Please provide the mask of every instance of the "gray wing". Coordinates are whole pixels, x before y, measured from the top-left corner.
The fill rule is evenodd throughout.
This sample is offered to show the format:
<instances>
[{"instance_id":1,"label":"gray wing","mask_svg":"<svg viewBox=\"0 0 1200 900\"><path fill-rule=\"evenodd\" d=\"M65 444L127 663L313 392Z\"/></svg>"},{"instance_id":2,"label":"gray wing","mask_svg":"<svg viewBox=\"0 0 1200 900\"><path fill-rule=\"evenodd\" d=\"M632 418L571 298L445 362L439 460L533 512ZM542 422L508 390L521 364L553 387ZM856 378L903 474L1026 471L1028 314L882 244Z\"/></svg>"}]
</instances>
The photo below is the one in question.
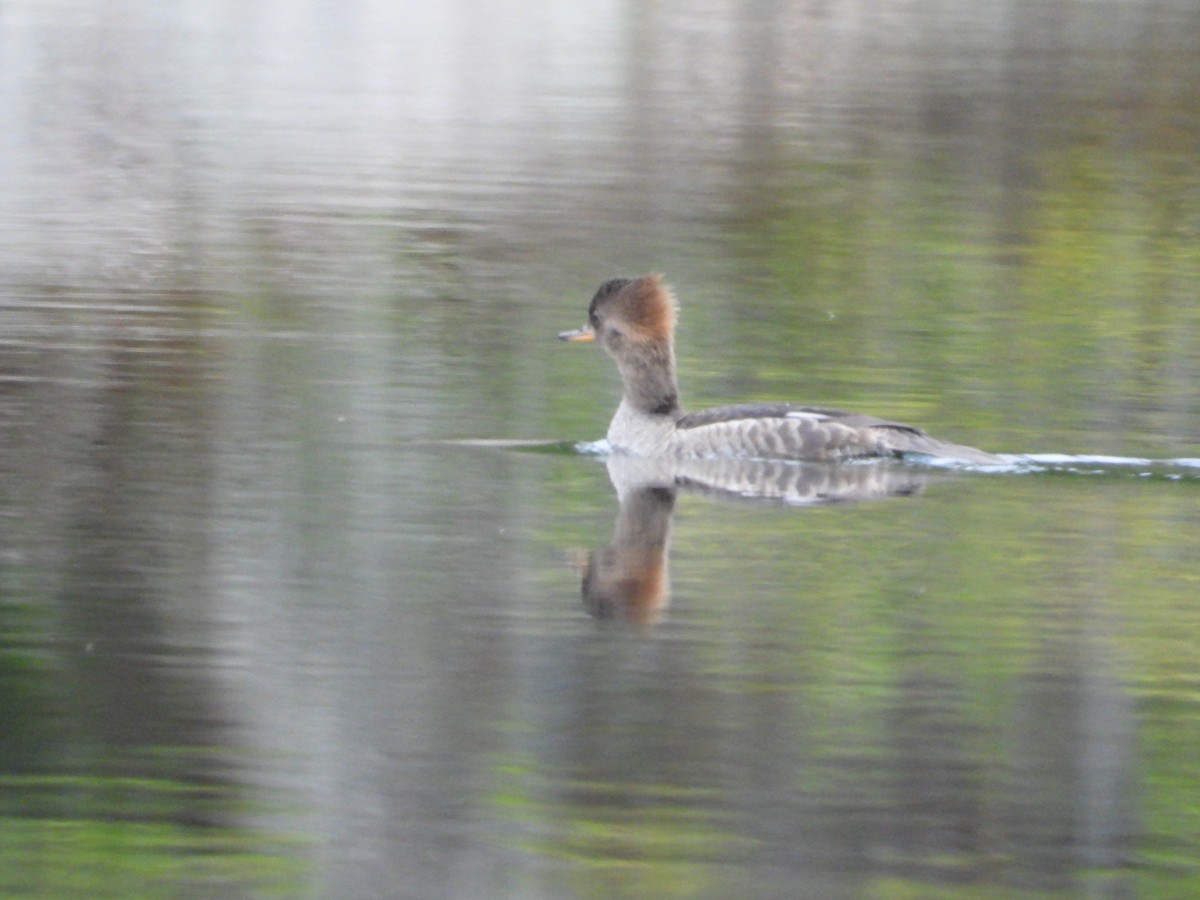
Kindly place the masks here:
<instances>
[{"instance_id":1,"label":"gray wing","mask_svg":"<svg viewBox=\"0 0 1200 900\"><path fill-rule=\"evenodd\" d=\"M681 416L676 428L685 433L688 447L698 455L720 456L730 453L749 458L830 461L866 457L894 457L916 454L949 458L975 464L995 464L1001 462L997 457L972 448L936 440L918 428L901 423L836 409L781 403L756 403L719 407Z\"/></svg>"},{"instance_id":2,"label":"gray wing","mask_svg":"<svg viewBox=\"0 0 1200 900\"><path fill-rule=\"evenodd\" d=\"M732 422L745 419L768 419L809 417L825 421L836 422L853 427L887 428L918 434L925 434L919 429L902 423L833 408L780 403L752 403L723 406L683 415L676 423L679 429L689 429L722 422Z\"/></svg>"}]
</instances>

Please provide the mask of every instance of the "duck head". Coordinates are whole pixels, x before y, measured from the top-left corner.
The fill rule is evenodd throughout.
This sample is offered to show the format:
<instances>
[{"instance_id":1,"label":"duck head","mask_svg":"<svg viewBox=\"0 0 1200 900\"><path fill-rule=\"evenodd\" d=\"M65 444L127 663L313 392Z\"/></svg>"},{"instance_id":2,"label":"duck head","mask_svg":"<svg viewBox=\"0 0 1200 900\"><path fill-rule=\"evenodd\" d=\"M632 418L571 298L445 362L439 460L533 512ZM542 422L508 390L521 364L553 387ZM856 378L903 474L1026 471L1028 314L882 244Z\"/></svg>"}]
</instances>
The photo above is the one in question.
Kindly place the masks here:
<instances>
[{"instance_id":1,"label":"duck head","mask_svg":"<svg viewBox=\"0 0 1200 900\"><path fill-rule=\"evenodd\" d=\"M558 339L574 342L597 342L616 363L623 379L625 400L640 411L655 415L676 415L680 412L673 349L673 337L677 308L672 292L659 275L651 274L634 279L614 278L603 283L590 302L587 325L577 330L560 333Z\"/></svg>"}]
</instances>

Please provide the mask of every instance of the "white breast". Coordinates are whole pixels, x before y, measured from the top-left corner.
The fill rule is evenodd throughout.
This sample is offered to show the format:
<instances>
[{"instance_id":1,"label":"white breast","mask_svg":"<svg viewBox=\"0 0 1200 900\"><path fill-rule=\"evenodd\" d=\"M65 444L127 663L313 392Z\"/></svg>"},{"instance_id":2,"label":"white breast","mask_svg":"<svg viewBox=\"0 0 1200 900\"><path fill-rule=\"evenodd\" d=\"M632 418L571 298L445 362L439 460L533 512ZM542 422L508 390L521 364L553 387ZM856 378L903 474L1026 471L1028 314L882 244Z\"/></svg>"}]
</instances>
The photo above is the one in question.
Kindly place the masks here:
<instances>
[{"instance_id":1,"label":"white breast","mask_svg":"<svg viewBox=\"0 0 1200 900\"><path fill-rule=\"evenodd\" d=\"M669 417L649 415L634 408L623 399L610 423L607 434L607 440L614 449L639 456L650 457L666 456L673 453L672 442L676 429L673 421Z\"/></svg>"}]
</instances>

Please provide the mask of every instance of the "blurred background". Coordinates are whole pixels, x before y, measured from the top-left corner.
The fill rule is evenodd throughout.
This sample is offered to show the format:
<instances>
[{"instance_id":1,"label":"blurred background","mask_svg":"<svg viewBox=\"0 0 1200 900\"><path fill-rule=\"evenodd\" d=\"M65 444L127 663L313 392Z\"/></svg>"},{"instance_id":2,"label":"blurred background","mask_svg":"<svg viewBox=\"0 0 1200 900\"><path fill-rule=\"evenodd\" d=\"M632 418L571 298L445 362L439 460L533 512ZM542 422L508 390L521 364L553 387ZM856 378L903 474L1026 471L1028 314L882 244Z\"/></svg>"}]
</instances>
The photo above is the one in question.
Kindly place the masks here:
<instances>
[{"instance_id":1,"label":"blurred background","mask_svg":"<svg viewBox=\"0 0 1200 900\"><path fill-rule=\"evenodd\" d=\"M1200 443L1200 8L1190 0L773 0L535 4L492 0L321 3L8 0L0 4L0 715L0 892L29 896L600 897L1187 897L1200 893L1200 691L1196 686L1200 537ZM1065 454L1078 462L1049 472L945 475L915 498L801 509L681 496L673 509L669 604L648 623L594 622L580 602L578 552L608 543L619 507L602 460L571 448L603 436L620 387L604 354L553 340L580 323L601 280L663 271L682 299L678 368L686 407L770 398L841 406L921 424L938 436L1000 452ZM547 440L540 452L448 441ZM1094 467L1087 454L1121 457L1126 465Z\"/></svg>"}]
</instances>

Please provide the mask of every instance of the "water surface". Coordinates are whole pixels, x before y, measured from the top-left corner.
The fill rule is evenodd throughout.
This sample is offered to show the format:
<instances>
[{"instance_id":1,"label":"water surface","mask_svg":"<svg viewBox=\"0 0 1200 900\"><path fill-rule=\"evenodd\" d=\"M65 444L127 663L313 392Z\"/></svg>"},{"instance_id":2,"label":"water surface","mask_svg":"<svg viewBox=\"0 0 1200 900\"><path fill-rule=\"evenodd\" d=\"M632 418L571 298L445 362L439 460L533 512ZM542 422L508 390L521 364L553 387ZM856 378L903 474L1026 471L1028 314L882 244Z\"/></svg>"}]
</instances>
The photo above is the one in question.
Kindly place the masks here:
<instances>
[{"instance_id":1,"label":"water surface","mask_svg":"<svg viewBox=\"0 0 1200 900\"><path fill-rule=\"evenodd\" d=\"M1186 2L556 4L348 4L326 8L58 0L0 8L0 536L0 887L30 896L762 897L1192 896L1200 886L1195 625L1200 549L1199 115L1200 15ZM939 436L1015 456L1008 471L975 472L914 465L846 472L774 472L774 486L819 483L825 495L749 497L700 482L621 481L604 455L573 448L602 437L619 386L602 353L556 343L606 277L664 271L682 297L679 366L685 405L776 399L842 406L922 425Z\"/></svg>"}]
</instances>

